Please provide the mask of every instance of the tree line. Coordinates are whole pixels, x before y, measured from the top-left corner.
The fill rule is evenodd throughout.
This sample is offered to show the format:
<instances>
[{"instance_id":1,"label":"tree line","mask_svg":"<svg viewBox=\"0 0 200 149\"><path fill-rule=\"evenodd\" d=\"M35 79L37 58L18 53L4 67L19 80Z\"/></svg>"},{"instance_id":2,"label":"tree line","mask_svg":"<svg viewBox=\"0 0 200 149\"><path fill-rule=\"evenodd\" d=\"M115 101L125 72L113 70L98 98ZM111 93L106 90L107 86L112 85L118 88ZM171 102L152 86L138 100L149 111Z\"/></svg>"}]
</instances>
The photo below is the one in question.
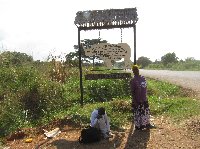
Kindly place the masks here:
<instances>
[{"instance_id":1,"label":"tree line","mask_svg":"<svg viewBox=\"0 0 200 149\"><path fill-rule=\"evenodd\" d=\"M139 68L158 69L168 69L187 70L193 69L196 70L200 70L200 62L199 60L195 60L193 57L189 57L184 60L179 60L178 56L177 58L175 51L171 53L166 53L165 55L161 56L160 60L151 61L148 57L144 56L138 57L138 58L136 63L141 67ZM32 56L30 56L25 53L7 51L3 51L5 52L0 53L0 65L3 66L11 66L9 65L16 66L20 66L29 63L37 63L41 61L34 61ZM84 48L90 48L92 45L100 43L109 43L105 40L103 40L100 38L98 39L87 39L81 40L81 44L82 48L80 49L81 51L81 55L83 66L94 66L92 67L99 66L103 66L103 62L100 58L93 56L91 57L85 56L84 52ZM62 63L68 65L66 66L74 67L78 67L79 63L79 47L78 45L74 45L74 52L71 52L65 55L63 60ZM124 62L122 61L118 62L112 61L113 66L117 68L123 68ZM51 59L56 59L56 57L51 56L51 58L50 59L48 55L48 60Z\"/></svg>"}]
</instances>

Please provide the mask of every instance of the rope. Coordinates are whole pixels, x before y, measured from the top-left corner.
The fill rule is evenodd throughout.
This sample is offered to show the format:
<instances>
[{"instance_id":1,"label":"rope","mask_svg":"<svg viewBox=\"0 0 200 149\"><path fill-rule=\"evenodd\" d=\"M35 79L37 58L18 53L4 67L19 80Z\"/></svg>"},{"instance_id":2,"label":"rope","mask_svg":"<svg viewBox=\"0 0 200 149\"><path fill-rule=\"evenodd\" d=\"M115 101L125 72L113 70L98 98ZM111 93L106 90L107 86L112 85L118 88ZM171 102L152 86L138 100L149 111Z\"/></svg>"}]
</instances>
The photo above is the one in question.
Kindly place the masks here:
<instances>
[{"instance_id":1,"label":"rope","mask_svg":"<svg viewBox=\"0 0 200 149\"><path fill-rule=\"evenodd\" d=\"M121 44L122 42L122 27L121 29Z\"/></svg>"},{"instance_id":2,"label":"rope","mask_svg":"<svg viewBox=\"0 0 200 149\"><path fill-rule=\"evenodd\" d=\"M98 45L100 42L101 38L100 29L99 32Z\"/></svg>"},{"instance_id":3,"label":"rope","mask_svg":"<svg viewBox=\"0 0 200 149\"><path fill-rule=\"evenodd\" d=\"M100 33L100 29L99 32L99 40L101 39L100 35L101 37Z\"/></svg>"}]
</instances>

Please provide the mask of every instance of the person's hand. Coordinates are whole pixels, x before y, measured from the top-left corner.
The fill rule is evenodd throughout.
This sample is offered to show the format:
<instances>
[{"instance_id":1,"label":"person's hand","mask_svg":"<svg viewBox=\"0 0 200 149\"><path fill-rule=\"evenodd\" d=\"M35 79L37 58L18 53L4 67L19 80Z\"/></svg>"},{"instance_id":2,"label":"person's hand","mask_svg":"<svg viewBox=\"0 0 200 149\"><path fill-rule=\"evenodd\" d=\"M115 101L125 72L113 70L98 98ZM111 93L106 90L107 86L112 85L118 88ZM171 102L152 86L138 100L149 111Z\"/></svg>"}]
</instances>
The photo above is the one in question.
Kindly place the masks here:
<instances>
[{"instance_id":1,"label":"person's hand","mask_svg":"<svg viewBox=\"0 0 200 149\"><path fill-rule=\"evenodd\" d=\"M132 106L131 104L132 108L136 108L138 105L138 103L136 102L132 102Z\"/></svg>"},{"instance_id":2,"label":"person's hand","mask_svg":"<svg viewBox=\"0 0 200 149\"><path fill-rule=\"evenodd\" d=\"M132 102L132 106L131 111L134 113L136 111L138 104L137 102L133 103Z\"/></svg>"},{"instance_id":3,"label":"person's hand","mask_svg":"<svg viewBox=\"0 0 200 149\"><path fill-rule=\"evenodd\" d=\"M102 115L98 115L97 118L98 119L102 118Z\"/></svg>"}]
</instances>

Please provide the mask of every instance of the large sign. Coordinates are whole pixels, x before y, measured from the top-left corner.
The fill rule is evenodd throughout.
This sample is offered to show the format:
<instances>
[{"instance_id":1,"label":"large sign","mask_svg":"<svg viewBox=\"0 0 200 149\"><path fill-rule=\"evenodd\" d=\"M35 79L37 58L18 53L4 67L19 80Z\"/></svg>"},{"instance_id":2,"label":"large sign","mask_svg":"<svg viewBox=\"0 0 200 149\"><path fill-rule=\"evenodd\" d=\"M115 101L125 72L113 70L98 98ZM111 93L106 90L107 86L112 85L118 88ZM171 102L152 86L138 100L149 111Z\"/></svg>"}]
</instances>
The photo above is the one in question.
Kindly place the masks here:
<instances>
[{"instance_id":1,"label":"large sign","mask_svg":"<svg viewBox=\"0 0 200 149\"><path fill-rule=\"evenodd\" d=\"M127 68L131 68L132 63L130 59L131 55L131 51L130 46L126 43L111 44L107 43L101 43L93 45L89 48L84 49L86 57L87 56L95 56L100 58L100 59L104 61L105 65L106 66L110 69L112 69L112 61L118 61L124 58L124 62L125 64L124 68L127 69Z\"/></svg>"}]
</instances>

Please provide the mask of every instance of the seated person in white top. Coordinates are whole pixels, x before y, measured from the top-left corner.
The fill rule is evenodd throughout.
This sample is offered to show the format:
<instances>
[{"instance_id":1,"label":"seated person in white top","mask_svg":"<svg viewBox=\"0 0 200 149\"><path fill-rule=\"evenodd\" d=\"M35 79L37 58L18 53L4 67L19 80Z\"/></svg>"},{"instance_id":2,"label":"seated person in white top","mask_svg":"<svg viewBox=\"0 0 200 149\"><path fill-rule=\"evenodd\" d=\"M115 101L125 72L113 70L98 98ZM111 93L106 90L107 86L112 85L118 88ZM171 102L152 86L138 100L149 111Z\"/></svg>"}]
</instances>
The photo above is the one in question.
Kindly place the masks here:
<instances>
[{"instance_id":1,"label":"seated person in white top","mask_svg":"<svg viewBox=\"0 0 200 149\"><path fill-rule=\"evenodd\" d=\"M105 108L101 107L99 108L94 110L91 115L91 127L94 127L99 129L103 135L104 138L109 138L110 136L109 137L110 128L109 119L105 111Z\"/></svg>"}]
</instances>

